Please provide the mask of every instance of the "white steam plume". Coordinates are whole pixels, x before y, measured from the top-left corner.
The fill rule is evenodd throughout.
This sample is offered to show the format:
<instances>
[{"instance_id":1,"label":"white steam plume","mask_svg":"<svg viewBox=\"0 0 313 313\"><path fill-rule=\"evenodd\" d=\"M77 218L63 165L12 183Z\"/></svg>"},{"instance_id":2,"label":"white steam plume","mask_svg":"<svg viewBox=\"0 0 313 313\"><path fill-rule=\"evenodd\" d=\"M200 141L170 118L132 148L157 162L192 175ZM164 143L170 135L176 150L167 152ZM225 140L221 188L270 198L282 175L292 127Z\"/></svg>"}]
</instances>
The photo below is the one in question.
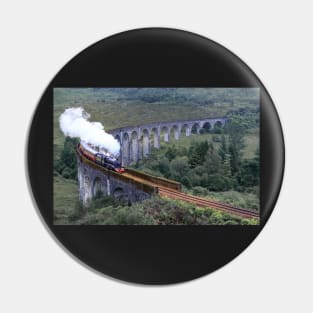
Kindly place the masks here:
<instances>
[{"instance_id":1,"label":"white steam plume","mask_svg":"<svg viewBox=\"0 0 313 313\"><path fill-rule=\"evenodd\" d=\"M110 134L106 133L102 124L98 122L91 122L88 120L90 116L84 109L80 107L81 108L70 108L65 110L61 115L59 120L61 129L65 136L73 137L77 137L86 142L104 149L110 153L116 156L119 154L120 149L120 145L118 141Z\"/></svg>"}]
</instances>

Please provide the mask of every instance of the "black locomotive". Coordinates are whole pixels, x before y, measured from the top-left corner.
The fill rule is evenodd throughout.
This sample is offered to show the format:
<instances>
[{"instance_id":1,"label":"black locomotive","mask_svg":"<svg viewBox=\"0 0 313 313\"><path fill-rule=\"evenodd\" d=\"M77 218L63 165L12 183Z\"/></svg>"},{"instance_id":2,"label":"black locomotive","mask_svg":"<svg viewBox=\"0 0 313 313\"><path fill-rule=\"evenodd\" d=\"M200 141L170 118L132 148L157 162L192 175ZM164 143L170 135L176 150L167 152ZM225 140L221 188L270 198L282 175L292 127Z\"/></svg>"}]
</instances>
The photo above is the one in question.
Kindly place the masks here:
<instances>
[{"instance_id":1,"label":"black locomotive","mask_svg":"<svg viewBox=\"0 0 313 313\"><path fill-rule=\"evenodd\" d=\"M122 167L121 163L119 163L117 159L111 156L95 150L86 143L82 142L80 142L78 146L78 150L87 158L92 161L108 169L119 173L122 173L126 170Z\"/></svg>"}]
</instances>

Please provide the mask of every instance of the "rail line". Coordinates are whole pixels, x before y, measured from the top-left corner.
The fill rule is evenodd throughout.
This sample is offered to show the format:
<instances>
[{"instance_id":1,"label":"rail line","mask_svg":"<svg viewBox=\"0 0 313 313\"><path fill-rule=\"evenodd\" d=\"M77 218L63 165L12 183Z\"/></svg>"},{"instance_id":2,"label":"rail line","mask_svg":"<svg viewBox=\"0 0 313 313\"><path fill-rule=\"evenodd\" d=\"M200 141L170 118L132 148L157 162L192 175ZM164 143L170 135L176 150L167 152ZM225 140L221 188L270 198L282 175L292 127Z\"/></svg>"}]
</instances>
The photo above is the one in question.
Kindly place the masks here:
<instances>
[{"instance_id":1,"label":"rail line","mask_svg":"<svg viewBox=\"0 0 313 313\"><path fill-rule=\"evenodd\" d=\"M162 187L158 187L160 196L167 197L173 199L180 200L191 203L195 204L201 207L209 207L224 211L231 214L238 215L245 218L259 218L259 214L251 210L237 207L211 200L191 195L178 191L167 188Z\"/></svg>"},{"instance_id":2,"label":"rail line","mask_svg":"<svg viewBox=\"0 0 313 313\"><path fill-rule=\"evenodd\" d=\"M127 177L131 179L150 184L157 188L159 196L183 201L194 204L201 207L209 207L226 212L228 213L246 218L259 218L258 212L253 211L249 209L242 208L223 203L187 194L181 191L168 186L164 186L162 179L155 177L154 183L149 180L152 176L142 173L138 177L136 171L130 172L127 168L122 175Z\"/></svg>"}]
</instances>

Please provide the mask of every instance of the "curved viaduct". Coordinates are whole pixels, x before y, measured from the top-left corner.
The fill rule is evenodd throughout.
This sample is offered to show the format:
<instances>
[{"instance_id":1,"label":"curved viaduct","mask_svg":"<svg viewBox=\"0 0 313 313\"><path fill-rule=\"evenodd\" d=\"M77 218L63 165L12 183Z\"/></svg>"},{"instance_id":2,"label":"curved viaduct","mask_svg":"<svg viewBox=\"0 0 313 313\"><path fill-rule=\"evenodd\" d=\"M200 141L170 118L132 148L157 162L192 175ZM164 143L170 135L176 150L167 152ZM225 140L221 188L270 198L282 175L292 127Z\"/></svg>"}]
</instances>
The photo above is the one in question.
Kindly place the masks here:
<instances>
[{"instance_id":1,"label":"curved viaduct","mask_svg":"<svg viewBox=\"0 0 313 313\"><path fill-rule=\"evenodd\" d=\"M130 203L143 200L151 197L151 195L159 192L158 187L164 187L172 190L181 191L181 184L175 181L169 180L164 178L152 176L132 169L126 169L124 173L120 174L109 170L91 161L81 154L77 148L78 180L79 199L83 202L84 206L88 206L92 198L96 196L98 192L100 192L105 195L110 195L116 197L114 198L122 199Z\"/></svg>"},{"instance_id":2,"label":"curved viaduct","mask_svg":"<svg viewBox=\"0 0 313 313\"><path fill-rule=\"evenodd\" d=\"M77 148L78 176L78 180L79 198L85 207L88 207L92 198L99 192L105 195L111 195L119 199L122 199L130 204L133 202L140 201L149 198L154 194L158 194L162 197L169 198L191 203L201 207L210 207L246 218L254 218L259 219L259 213L251 210L236 207L207 199L186 194L182 190L181 183L160 177L153 176L133 169L127 168L123 174L116 173L100 166L83 156Z\"/></svg>"},{"instance_id":3,"label":"curved viaduct","mask_svg":"<svg viewBox=\"0 0 313 313\"><path fill-rule=\"evenodd\" d=\"M173 140L178 140L182 135L189 136L193 133L199 134L202 128L211 129L218 125L224 128L227 118L204 118L206 119L187 120L163 122L157 122L141 125L113 129L108 132L114 136L120 143L121 147L119 159L125 167L126 166L141 159L149 154L152 146L159 150L161 138L166 142Z\"/></svg>"},{"instance_id":4,"label":"curved viaduct","mask_svg":"<svg viewBox=\"0 0 313 313\"><path fill-rule=\"evenodd\" d=\"M92 198L96 196L98 192L100 192L105 195L110 195L129 202L134 202L143 200L151 197L151 194L155 193L155 188L146 184L141 183L99 166L89 160L80 154L80 153L77 149L78 175L78 183L79 199L83 202L84 206L88 206Z\"/></svg>"}]
</instances>

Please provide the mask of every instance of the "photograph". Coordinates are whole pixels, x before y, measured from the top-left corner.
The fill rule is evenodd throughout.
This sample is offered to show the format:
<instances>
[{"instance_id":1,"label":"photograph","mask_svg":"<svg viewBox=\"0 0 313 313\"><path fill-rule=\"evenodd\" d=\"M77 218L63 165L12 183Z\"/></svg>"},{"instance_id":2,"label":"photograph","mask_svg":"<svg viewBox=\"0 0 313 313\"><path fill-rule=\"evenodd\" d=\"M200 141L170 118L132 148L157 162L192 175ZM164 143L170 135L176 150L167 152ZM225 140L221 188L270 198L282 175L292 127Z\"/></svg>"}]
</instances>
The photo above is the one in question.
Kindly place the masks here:
<instances>
[{"instance_id":1,"label":"photograph","mask_svg":"<svg viewBox=\"0 0 313 313\"><path fill-rule=\"evenodd\" d=\"M213 225L219 226L230 225L238 226L259 225L260 221L260 92L259 88L171 88L53 88L53 221L55 225Z\"/></svg>"}]
</instances>

